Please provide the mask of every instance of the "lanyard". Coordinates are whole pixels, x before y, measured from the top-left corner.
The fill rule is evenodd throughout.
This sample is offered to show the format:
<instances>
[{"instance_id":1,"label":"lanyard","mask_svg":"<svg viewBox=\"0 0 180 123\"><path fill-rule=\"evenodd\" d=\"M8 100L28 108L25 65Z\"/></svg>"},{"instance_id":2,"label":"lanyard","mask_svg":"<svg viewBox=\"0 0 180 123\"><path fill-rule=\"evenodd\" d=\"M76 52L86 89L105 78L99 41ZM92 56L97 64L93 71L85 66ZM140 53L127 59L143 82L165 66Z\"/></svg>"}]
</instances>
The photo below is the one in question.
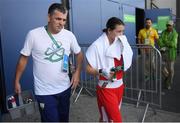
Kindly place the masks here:
<instances>
[{"instance_id":1,"label":"lanyard","mask_svg":"<svg viewBox=\"0 0 180 123\"><path fill-rule=\"evenodd\" d=\"M60 48L59 44L57 42L48 30L47 27L47 25L44 27L49 36L54 44L55 44L57 48Z\"/></svg>"},{"instance_id":2,"label":"lanyard","mask_svg":"<svg viewBox=\"0 0 180 123\"><path fill-rule=\"evenodd\" d=\"M150 36L151 30L149 30L149 33L146 31L147 40Z\"/></svg>"}]
</instances>

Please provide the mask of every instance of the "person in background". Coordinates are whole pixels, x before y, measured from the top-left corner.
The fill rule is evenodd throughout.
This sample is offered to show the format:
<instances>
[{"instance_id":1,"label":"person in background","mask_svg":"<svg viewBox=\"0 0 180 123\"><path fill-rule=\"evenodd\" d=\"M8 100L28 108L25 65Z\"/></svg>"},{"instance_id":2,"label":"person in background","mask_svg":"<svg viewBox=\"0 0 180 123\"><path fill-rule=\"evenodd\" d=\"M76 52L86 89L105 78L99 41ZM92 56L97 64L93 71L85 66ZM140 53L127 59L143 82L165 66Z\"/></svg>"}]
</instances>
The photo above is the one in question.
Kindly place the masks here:
<instances>
[{"instance_id":1,"label":"person in background","mask_svg":"<svg viewBox=\"0 0 180 123\"><path fill-rule=\"evenodd\" d=\"M83 55L76 39L73 33L63 28L66 24L68 11L64 6L58 3L54 3L49 7L48 14L48 25L36 28L30 31L27 35L24 46L20 52L21 54L16 68L15 81L14 79L15 89L15 93L21 93L21 89L20 80L23 73L27 64L29 56L32 54L33 62L34 88L36 97L39 106L41 117L42 122L69 122L69 112L70 100L71 88L76 88L80 80L80 73L83 59ZM72 76L71 83L68 74L68 63L69 55L71 51L76 55L77 59L77 68Z\"/></svg>"},{"instance_id":2,"label":"person in background","mask_svg":"<svg viewBox=\"0 0 180 123\"><path fill-rule=\"evenodd\" d=\"M159 38L157 31L153 28L152 27L152 20L150 18L146 18L145 23L145 28L141 29L138 35L138 42L139 44L148 45L154 47L155 47L155 40L156 42ZM154 71L155 67L154 59L155 61L153 50L150 49L152 48L144 48L146 49L141 49L141 54L143 57L145 61L145 81L148 81L150 77L150 66L152 66Z\"/></svg>"},{"instance_id":3,"label":"person in background","mask_svg":"<svg viewBox=\"0 0 180 123\"><path fill-rule=\"evenodd\" d=\"M123 35L124 29L124 24L119 18L113 17L107 21L106 27L107 28L102 31L104 32L97 40L93 42L91 46L87 49L86 56L88 63L86 68L87 72L93 75L98 77L99 79L96 89L98 108L99 106L100 117L100 121L109 122L122 122L122 119L120 111L121 106L124 87L123 80L123 73L131 66L133 53L125 35Z\"/></svg>"},{"instance_id":4,"label":"person in background","mask_svg":"<svg viewBox=\"0 0 180 123\"><path fill-rule=\"evenodd\" d=\"M178 34L174 28L173 29L174 24L172 20L171 20L167 23L166 27L167 27L162 33L158 42L158 46L159 46L162 56L163 62L163 68L162 70L165 77L165 84L167 89L171 89L171 86L173 82L174 72L174 66L177 55L177 44Z\"/></svg>"}]
</instances>

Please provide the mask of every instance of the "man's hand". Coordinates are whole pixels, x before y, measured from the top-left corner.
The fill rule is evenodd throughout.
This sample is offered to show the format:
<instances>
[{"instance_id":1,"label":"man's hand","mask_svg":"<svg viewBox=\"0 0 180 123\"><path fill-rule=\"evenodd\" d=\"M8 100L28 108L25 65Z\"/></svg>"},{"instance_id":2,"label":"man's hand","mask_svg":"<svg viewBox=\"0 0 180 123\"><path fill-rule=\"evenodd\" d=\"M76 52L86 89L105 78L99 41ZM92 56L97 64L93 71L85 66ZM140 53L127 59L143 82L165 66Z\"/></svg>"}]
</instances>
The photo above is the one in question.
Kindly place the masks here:
<instances>
[{"instance_id":1,"label":"man's hand","mask_svg":"<svg viewBox=\"0 0 180 123\"><path fill-rule=\"evenodd\" d=\"M77 85L79 84L80 78L80 74L77 70L73 75L71 81L72 88L71 86L72 89L76 89Z\"/></svg>"},{"instance_id":2,"label":"man's hand","mask_svg":"<svg viewBox=\"0 0 180 123\"><path fill-rule=\"evenodd\" d=\"M14 90L16 94L20 94L21 92L21 86L19 82L15 82Z\"/></svg>"},{"instance_id":3,"label":"man's hand","mask_svg":"<svg viewBox=\"0 0 180 123\"><path fill-rule=\"evenodd\" d=\"M80 74L82 66L83 58L83 53L82 52L78 52L80 53L76 54L77 63L76 67L77 66L76 70L72 77L71 82L72 87L70 88L75 89L76 89L76 88L80 81Z\"/></svg>"}]
</instances>

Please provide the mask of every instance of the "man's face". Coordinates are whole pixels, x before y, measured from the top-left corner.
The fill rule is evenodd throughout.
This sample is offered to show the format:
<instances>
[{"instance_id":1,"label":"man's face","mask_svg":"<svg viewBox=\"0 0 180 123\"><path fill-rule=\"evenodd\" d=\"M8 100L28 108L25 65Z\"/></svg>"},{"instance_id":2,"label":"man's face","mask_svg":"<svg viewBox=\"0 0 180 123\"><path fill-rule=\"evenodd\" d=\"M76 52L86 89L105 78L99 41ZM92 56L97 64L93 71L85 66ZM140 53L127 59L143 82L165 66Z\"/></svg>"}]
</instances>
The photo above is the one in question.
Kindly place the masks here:
<instances>
[{"instance_id":1,"label":"man's face","mask_svg":"<svg viewBox=\"0 0 180 123\"><path fill-rule=\"evenodd\" d=\"M151 26L152 25L152 21L150 20L146 20L146 27L148 30Z\"/></svg>"},{"instance_id":2,"label":"man's face","mask_svg":"<svg viewBox=\"0 0 180 123\"><path fill-rule=\"evenodd\" d=\"M52 32L50 32L55 34L61 31L61 30L64 26L66 24L67 18L67 12L64 14L61 12L57 10L55 10L53 14L50 15L49 13L48 18L48 23L50 27Z\"/></svg>"},{"instance_id":3,"label":"man's face","mask_svg":"<svg viewBox=\"0 0 180 123\"><path fill-rule=\"evenodd\" d=\"M172 31L173 30L173 26L172 25L168 25L168 23L166 26L168 31Z\"/></svg>"}]
</instances>

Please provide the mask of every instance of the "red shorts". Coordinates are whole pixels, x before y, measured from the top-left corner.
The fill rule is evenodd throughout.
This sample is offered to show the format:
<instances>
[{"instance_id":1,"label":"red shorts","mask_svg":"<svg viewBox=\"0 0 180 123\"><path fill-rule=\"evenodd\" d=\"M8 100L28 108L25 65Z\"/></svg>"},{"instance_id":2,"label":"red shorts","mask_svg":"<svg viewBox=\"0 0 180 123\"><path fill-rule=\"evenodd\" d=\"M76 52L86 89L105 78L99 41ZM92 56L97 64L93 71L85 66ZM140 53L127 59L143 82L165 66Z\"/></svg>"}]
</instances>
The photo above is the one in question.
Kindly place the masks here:
<instances>
[{"instance_id":1,"label":"red shorts","mask_svg":"<svg viewBox=\"0 0 180 123\"><path fill-rule=\"evenodd\" d=\"M122 122L122 119L121 115L120 110L122 99L124 87L124 85L119 86L121 87L115 88L103 88L99 86L97 86L97 92L96 90L97 95L98 109L99 107L100 117L100 121L111 122Z\"/></svg>"}]
</instances>

